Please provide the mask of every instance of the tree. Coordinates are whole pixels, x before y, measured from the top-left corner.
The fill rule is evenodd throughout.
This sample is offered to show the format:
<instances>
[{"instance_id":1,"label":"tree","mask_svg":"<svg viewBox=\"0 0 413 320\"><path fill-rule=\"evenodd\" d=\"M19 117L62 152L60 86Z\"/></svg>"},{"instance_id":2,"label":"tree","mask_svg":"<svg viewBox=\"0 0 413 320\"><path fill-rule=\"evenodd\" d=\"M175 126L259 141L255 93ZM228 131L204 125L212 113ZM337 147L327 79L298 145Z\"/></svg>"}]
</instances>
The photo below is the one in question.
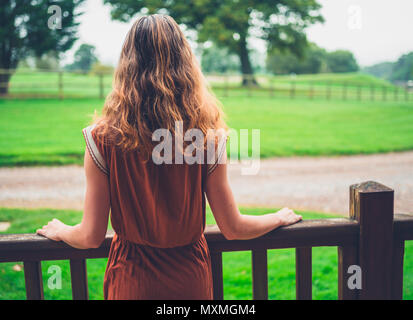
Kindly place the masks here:
<instances>
[{"instance_id":1,"label":"tree","mask_svg":"<svg viewBox=\"0 0 413 320\"><path fill-rule=\"evenodd\" d=\"M395 62L384 62L380 63L364 68L362 71L367 73L382 78L393 81L407 81L413 79L413 52L403 55Z\"/></svg>"},{"instance_id":2,"label":"tree","mask_svg":"<svg viewBox=\"0 0 413 320\"><path fill-rule=\"evenodd\" d=\"M342 50L338 50L333 52L328 53L327 58L327 65L331 72L336 73L354 72L360 70L356 60L354 56L350 51Z\"/></svg>"},{"instance_id":3,"label":"tree","mask_svg":"<svg viewBox=\"0 0 413 320\"><path fill-rule=\"evenodd\" d=\"M389 80L391 78L395 63L393 62L383 62L367 67L363 68L363 72L373 75L376 77L387 79Z\"/></svg>"},{"instance_id":4,"label":"tree","mask_svg":"<svg viewBox=\"0 0 413 320\"><path fill-rule=\"evenodd\" d=\"M202 70L207 73L218 73L235 72L239 70L239 61L236 55L232 54L229 54L227 48L219 48L213 45L212 46L203 50L201 62Z\"/></svg>"},{"instance_id":5,"label":"tree","mask_svg":"<svg viewBox=\"0 0 413 320\"><path fill-rule=\"evenodd\" d=\"M184 24L187 28L197 31L199 42L211 41L220 47L227 48L229 52L235 54L239 57L241 71L244 76L243 85L251 81L256 84L255 79L244 75L253 75L253 69L250 59L247 41L251 36L261 38L267 41L270 49L274 47L284 50L289 50L298 55L302 54L303 48L308 44L304 31L310 25L324 20L318 11L321 7L317 0L201 0L194 1L176 0L162 1L158 0L104 0L104 4L110 4L112 8L111 12L112 18L122 21L128 21L137 14L145 12L152 13L166 13L170 15L180 24Z\"/></svg>"},{"instance_id":6,"label":"tree","mask_svg":"<svg viewBox=\"0 0 413 320\"><path fill-rule=\"evenodd\" d=\"M98 61L98 60L95 53L96 48L92 45L86 44L82 44L77 50L75 53L74 58L74 63L65 67L68 70L79 70L84 72L85 73L89 72L93 64Z\"/></svg>"},{"instance_id":7,"label":"tree","mask_svg":"<svg viewBox=\"0 0 413 320\"><path fill-rule=\"evenodd\" d=\"M58 53L54 52L55 51L51 51L46 53L39 57L35 57L35 65L36 69L45 70L49 70L51 71L59 69L59 64Z\"/></svg>"},{"instance_id":8,"label":"tree","mask_svg":"<svg viewBox=\"0 0 413 320\"><path fill-rule=\"evenodd\" d=\"M38 57L50 51L63 52L71 48L74 42L77 40L76 35L78 24L75 18L80 15L76 10L85 0L57 0L53 1L47 0L3 0L0 7L0 72L0 94L7 94L8 90L8 85L13 71L17 66L19 61L30 55ZM48 23L56 12L49 13L49 8L53 5L58 6L61 10L60 28L50 28Z\"/></svg>"},{"instance_id":9,"label":"tree","mask_svg":"<svg viewBox=\"0 0 413 320\"><path fill-rule=\"evenodd\" d=\"M96 75L104 75L113 74L114 70L114 67L110 65L106 65L99 62L95 62L92 66L90 72L91 74Z\"/></svg>"},{"instance_id":10,"label":"tree","mask_svg":"<svg viewBox=\"0 0 413 320\"><path fill-rule=\"evenodd\" d=\"M302 57L298 57L290 52L282 52L277 49L272 50L268 55L267 60L267 70L275 74L289 74L293 73L298 74L314 74L326 71L326 61L327 51L319 47L314 43L310 43L310 45L305 49Z\"/></svg>"},{"instance_id":11,"label":"tree","mask_svg":"<svg viewBox=\"0 0 413 320\"><path fill-rule=\"evenodd\" d=\"M392 71L391 80L401 80L405 81L412 80L413 78L413 52L409 53L401 56L395 64Z\"/></svg>"}]
</instances>

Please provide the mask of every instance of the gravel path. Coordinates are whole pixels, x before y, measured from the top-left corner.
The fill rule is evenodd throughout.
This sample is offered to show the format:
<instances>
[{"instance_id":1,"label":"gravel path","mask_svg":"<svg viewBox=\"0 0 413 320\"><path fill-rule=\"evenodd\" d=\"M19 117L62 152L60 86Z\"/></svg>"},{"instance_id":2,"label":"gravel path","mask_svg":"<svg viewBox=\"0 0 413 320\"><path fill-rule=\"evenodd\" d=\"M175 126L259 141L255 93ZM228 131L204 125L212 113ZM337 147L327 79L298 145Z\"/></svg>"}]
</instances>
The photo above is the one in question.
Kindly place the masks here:
<instances>
[{"instance_id":1,"label":"gravel path","mask_svg":"<svg viewBox=\"0 0 413 320\"><path fill-rule=\"evenodd\" d=\"M303 157L277 158L261 160L259 174L252 176L241 175L241 165L233 165L229 166L230 181L238 204L245 206L280 207L285 206L297 209L348 214L348 191L349 185L369 180L375 180L393 188L395 192L395 208L397 212L413 212L413 152L404 152L374 155L331 157ZM83 168L78 166L56 167L0 168L0 207L9 207L82 209L84 196L85 182Z\"/></svg>"}]
</instances>

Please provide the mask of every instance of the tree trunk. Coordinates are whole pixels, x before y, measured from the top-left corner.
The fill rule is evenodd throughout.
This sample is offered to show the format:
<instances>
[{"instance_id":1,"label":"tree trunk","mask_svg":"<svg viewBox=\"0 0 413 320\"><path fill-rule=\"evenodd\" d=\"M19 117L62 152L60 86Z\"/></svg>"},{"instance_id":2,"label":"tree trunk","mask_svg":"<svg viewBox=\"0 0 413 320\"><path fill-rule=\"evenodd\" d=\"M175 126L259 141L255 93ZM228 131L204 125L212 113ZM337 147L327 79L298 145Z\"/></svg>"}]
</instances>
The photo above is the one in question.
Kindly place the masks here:
<instances>
[{"instance_id":1,"label":"tree trunk","mask_svg":"<svg viewBox=\"0 0 413 320\"><path fill-rule=\"evenodd\" d=\"M239 54L241 65L241 69L243 77L242 84L244 86L258 86L258 84L254 76L254 72L249 58L249 54L246 42L246 39L242 39L238 40L240 41Z\"/></svg>"},{"instance_id":2,"label":"tree trunk","mask_svg":"<svg viewBox=\"0 0 413 320\"><path fill-rule=\"evenodd\" d=\"M10 81L11 75L9 72L9 70L1 70L0 68L0 96L9 94L8 93L9 81Z\"/></svg>"}]
</instances>

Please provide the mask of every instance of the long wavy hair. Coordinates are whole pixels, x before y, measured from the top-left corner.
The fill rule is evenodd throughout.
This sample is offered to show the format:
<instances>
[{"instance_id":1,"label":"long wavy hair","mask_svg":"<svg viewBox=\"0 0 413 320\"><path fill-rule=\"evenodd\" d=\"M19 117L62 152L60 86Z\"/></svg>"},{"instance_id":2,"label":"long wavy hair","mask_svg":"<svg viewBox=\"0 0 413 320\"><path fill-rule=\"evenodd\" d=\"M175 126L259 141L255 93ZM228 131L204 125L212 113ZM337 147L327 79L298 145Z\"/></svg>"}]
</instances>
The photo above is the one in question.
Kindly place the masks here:
<instances>
[{"instance_id":1,"label":"long wavy hair","mask_svg":"<svg viewBox=\"0 0 413 320\"><path fill-rule=\"evenodd\" d=\"M219 103L207 85L198 63L183 33L176 22L170 16L156 14L139 18L134 24L125 39L113 82L113 89L106 99L101 118L95 119L97 136L103 137L124 151L139 150L146 154L153 151L152 133L159 128L168 129L174 136L176 121L182 121L184 130L195 128L200 129L206 138L209 130L227 129Z\"/></svg>"}]
</instances>

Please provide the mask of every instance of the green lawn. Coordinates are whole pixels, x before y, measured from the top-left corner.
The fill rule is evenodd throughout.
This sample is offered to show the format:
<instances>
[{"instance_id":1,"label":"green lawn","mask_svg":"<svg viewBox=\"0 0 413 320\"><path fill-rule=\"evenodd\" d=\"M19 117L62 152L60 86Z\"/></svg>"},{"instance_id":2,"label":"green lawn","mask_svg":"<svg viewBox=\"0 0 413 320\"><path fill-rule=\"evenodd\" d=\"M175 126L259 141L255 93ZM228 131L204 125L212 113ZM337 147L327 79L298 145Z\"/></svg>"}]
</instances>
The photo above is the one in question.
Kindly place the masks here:
<instances>
[{"instance_id":1,"label":"green lawn","mask_svg":"<svg viewBox=\"0 0 413 320\"><path fill-rule=\"evenodd\" d=\"M295 299L295 256L294 249L268 250L268 265L269 295L270 299ZM252 299L251 274L251 252L230 252L223 254L224 282L225 299ZM39 210L7 209L3 207L0 211L0 221L11 221L11 226L7 233L33 233L39 227L55 217L68 224L77 224L81 218L81 212L75 211L45 209ZM337 299L337 249L333 247L313 248L313 299ZM42 263L43 277L46 299L71 299L70 269L68 261L47 261ZM12 267L23 263L1 263L0 268L0 299L25 299L24 271L14 271ZM87 261L89 290L91 299L103 299L103 278L107 259L91 259ZM404 285L404 299L413 299L413 245L411 241L406 243ZM57 265L62 267L62 290L50 290L47 285L48 269L51 265ZM240 211L249 214L261 214L274 211L270 209L262 209L244 208ZM327 216L323 214L300 212L305 219L317 219L329 217L334 217L334 215ZM207 224L215 224L214 218L209 210L207 216Z\"/></svg>"},{"instance_id":2,"label":"green lawn","mask_svg":"<svg viewBox=\"0 0 413 320\"><path fill-rule=\"evenodd\" d=\"M272 98L265 96L245 96L221 97L230 127L236 129L261 129L261 157L303 155L336 155L370 153L409 150L413 149L413 102L380 102L330 101L320 100ZM94 111L100 112L104 100L94 99L70 99L64 100L42 99L30 100L0 100L0 166L68 164L76 163L81 164L83 160L84 145L81 129L91 121Z\"/></svg>"}]
</instances>

